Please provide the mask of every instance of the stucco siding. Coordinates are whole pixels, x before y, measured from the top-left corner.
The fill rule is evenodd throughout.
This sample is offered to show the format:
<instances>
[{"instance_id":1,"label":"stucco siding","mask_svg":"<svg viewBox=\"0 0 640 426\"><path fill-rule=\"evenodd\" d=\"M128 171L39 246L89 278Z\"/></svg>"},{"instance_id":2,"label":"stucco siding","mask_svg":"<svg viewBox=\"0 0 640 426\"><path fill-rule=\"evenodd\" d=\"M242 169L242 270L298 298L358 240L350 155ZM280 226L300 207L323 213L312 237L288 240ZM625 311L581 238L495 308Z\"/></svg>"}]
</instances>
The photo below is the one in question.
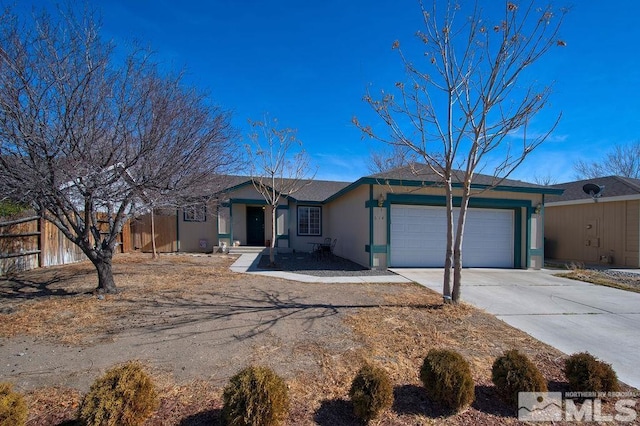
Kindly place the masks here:
<instances>
[{"instance_id":1,"label":"stucco siding","mask_svg":"<svg viewBox=\"0 0 640 426\"><path fill-rule=\"evenodd\" d=\"M362 185L336 199L329 204L328 218L331 225L332 238L339 238L335 250L336 254L366 267L370 267L370 259L366 247L369 243L369 228L370 224L369 215L369 209L364 205L369 198L369 185Z\"/></svg>"},{"instance_id":2,"label":"stucco siding","mask_svg":"<svg viewBox=\"0 0 640 426\"><path fill-rule=\"evenodd\" d=\"M218 245L218 237L216 208L213 204L207 206L206 213L206 220L203 222L192 222L184 220L184 213L181 208L178 213L178 228L179 252L209 252L213 251L214 247Z\"/></svg>"}]
</instances>

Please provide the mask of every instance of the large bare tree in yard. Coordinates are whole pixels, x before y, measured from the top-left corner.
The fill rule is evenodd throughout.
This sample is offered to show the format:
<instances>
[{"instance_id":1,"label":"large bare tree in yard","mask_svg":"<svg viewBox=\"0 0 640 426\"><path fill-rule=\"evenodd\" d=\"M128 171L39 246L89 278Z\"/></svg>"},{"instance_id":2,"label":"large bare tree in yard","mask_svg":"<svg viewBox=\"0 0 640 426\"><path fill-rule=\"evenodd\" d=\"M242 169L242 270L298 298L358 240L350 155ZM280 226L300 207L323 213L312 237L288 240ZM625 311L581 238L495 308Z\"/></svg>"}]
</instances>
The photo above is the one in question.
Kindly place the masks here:
<instances>
[{"instance_id":1,"label":"large bare tree in yard","mask_svg":"<svg viewBox=\"0 0 640 426\"><path fill-rule=\"evenodd\" d=\"M395 84L395 88L378 96L368 93L364 99L386 125L384 132L379 132L354 118L354 123L367 135L402 151L414 153L440 180L446 196L447 224L447 238L443 292L445 299L458 302L460 298L463 236L469 199L478 193L473 186L474 175L479 171L494 176L493 183L482 190L496 186L524 161L527 156L546 139L558 123L559 115L551 120L543 131L530 131L529 124L532 118L546 106L551 92L549 83L537 83L525 72L555 46L565 46L564 42L558 39L558 33L565 11L546 6L538 7L534 1L521 4L514 2L500 2L499 14L491 16L485 13L479 3L434 0L430 8L419 2L425 27L416 33L420 47L420 56L405 52L397 40L391 47L397 50L406 71L406 80ZM454 228L454 207L459 208L458 218ZM454 206L454 195L462 201Z\"/></svg>"},{"instance_id":2,"label":"large bare tree in yard","mask_svg":"<svg viewBox=\"0 0 640 426\"><path fill-rule=\"evenodd\" d=\"M3 185L11 197L33 207L45 218L53 223L86 254L97 270L99 291L116 292L112 270L112 260L119 234L129 219L155 205L178 200L208 183L211 177L225 172L234 157L230 152L234 148L228 114L210 103L204 94L184 85L180 75L162 73L146 51L133 50L123 57L123 52L114 53L114 46L101 40L93 13L77 16L66 10L53 15L44 14L23 19L10 11L6 12L0 24L0 172L4 175Z\"/></svg>"},{"instance_id":3,"label":"large bare tree in yard","mask_svg":"<svg viewBox=\"0 0 640 426\"><path fill-rule=\"evenodd\" d=\"M271 210L271 232L272 236L270 244L270 264L275 265L275 258L277 207L282 197L287 197L294 194L309 184L315 175L315 170L311 169L309 156L302 146L302 142L297 137L297 130L290 128L279 128L277 119L266 117L263 121L250 121L251 130L249 137L251 144L247 145L247 149L253 184L257 191L261 193Z\"/></svg>"},{"instance_id":4,"label":"large bare tree in yard","mask_svg":"<svg viewBox=\"0 0 640 426\"><path fill-rule=\"evenodd\" d=\"M612 175L627 177L636 179L640 179L640 140L631 143L625 144L618 143L613 145L603 158L593 161L587 161L581 160L576 162L574 166L576 173L578 179L586 179L602 177Z\"/></svg>"}]
</instances>

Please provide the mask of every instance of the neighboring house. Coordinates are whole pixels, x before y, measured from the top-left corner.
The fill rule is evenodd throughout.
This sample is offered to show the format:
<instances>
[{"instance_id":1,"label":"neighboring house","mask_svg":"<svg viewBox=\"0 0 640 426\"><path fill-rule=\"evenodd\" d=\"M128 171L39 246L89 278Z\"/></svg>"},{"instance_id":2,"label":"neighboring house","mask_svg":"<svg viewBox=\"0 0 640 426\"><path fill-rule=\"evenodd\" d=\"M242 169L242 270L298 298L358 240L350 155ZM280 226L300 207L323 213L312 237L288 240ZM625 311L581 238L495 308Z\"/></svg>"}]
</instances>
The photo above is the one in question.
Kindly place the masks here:
<instances>
[{"instance_id":1,"label":"neighboring house","mask_svg":"<svg viewBox=\"0 0 640 426\"><path fill-rule=\"evenodd\" d=\"M410 166L364 177L352 183L315 180L289 197L283 197L276 210L277 220L276 236L271 235L271 209L254 187L250 177L233 176L227 189L219 195L217 207L194 212L190 211L178 215L179 251L210 251L219 245L265 246L276 237L278 250L309 252L313 244L328 238L337 239L335 254L369 268L382 269L389 267L443 267L445 253L446 217L444 189L436 176L423 165L416 175L415 167ZM561 190L513 180L506 180L471 199L463 243L463 264L467 267L541 268L544 260L543 246L542 207L545 195L562 194ZM476 174L473 185L475 189L487 189L495 184L494 177Z\"/></svg>"},{"instance_id":2,"label":"neighboring house","mask_svg":"<svg viewBox=\"0 0 640 426\"><path fill-rule=\"evenodd\" d=\"M580 262L590 264L601 263L624 267L640 268L640 180L615 176L610 176L555 185L552 187L565 190L562 195L548 197L545 201L545 237L547 258L556 260ZM587 183L602 188L599 194L593 197L582 189Z\"/></svg>"}]
</instances>

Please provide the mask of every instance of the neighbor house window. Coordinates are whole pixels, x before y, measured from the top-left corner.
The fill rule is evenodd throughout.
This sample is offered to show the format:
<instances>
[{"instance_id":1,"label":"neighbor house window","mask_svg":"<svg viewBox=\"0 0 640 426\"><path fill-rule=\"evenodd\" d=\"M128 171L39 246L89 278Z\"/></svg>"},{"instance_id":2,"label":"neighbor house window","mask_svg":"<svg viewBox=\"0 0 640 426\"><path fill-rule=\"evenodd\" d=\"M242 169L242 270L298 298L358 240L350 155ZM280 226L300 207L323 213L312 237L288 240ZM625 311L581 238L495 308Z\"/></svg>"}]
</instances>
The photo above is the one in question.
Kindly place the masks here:
<instances>
[{"instance_id":1,"label":"neighbor house window","mask_svg":"<svg viewBox=\"0 0 640 426\"><path fill-rule=\"evenodd\" d=\"M321 235L321 207L303 206L298 206L298 235L306 235L317 236Z\"/></svg>"},{"instance_id":2,"label":"neighbor house window","mask_svg":"<svg viewBox=\"0 0 640 426\"><path fill-rule=\"evenodd\" d=\"M184 208L184 222L206 222L206 207L203 203L198 205L189 206Z\"/></svg>"}]
</instances>

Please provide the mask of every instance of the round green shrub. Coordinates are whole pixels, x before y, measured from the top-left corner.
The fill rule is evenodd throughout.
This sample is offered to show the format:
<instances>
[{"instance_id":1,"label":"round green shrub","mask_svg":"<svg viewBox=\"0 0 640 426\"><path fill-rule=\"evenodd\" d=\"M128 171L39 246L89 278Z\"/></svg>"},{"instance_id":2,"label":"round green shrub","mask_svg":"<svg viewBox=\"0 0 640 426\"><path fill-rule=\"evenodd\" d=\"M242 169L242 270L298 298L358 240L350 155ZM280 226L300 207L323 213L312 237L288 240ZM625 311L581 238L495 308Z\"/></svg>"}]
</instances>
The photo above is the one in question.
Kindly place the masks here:
<instances>
[{"instance_id":1,"label":"round green shrub","mask_svg":"<svg viewBox=\"0 0 640 426\"><path fill-rule=\"evenodd\" d=\"M231 378L229 384L224 388L222 417L226 424L233 426L243 426L247 425L258 426L265 426L282 424L288 413L289 403L287 386L283 380L268 367L252 366L244 369Z\"/></svg>"},{"instance_id":2,"label":"round green shrub","mask_svg":"<svg viewBox=\"0 0 640 426\"><path fill-rule=\"evenodd\" d=\"M495 360L492 367L492 380L496 388L497 392L505 402L516 406L518 401L518 392L548 392L547 383L538 369L525 355L520 353L516 350L510 350Z\"/></svg>"},{"instance_id":3,"label":"round green shrub","mask_svg":"<svg viewBox=\"0 0 640 426\"><path fill-rule=\"evenodd\" d=\"M615 392L620 390L618 382L617 376L611 365L597 359L587 352L572 354L565 362L565 366L564 373L568 380L572 391L585 392Z\"/></svg>"},{"instance_id":4,"label":"round green shrub","mask_svg":"<svg viewBox=\"0 0 640 426\"><path fill-rule=\"evenodd\" d=\"M389 377L384 369L365 364L358 372L352 382L349 393L354 409L355 415L364 421L367 422L375 418L383 411L391 407L393 403L393 388Z\"/></svg>"},{"instance_id":5,"label":"round green shrub","mask_svg":"<svg viewBox=\"0 0 640 426\"><path fill-rule=\"evenodd\" d=\"M81 404L79 418L82 423L88 425L114 425L125 425L130 426L142 424L145 419L149 417L158 406L158 396L151 379L144 370L142 364L136 361L132 361L109 370L94 382Z\"/></svg>"},{"instance_id":6,"label":"round green shrub","mask_svg":"<svg viewBox=\"0 0 640 426\"><path fill-rule=\"evenodd\" d=\"M28 409L23 397L20 393L13 391L12 385L8 383L0 383L0 425L22 426L26 423L28 415Z\"/></svg>"},{"instance_id":7,"label":"round green shrub","mask_svg":"<svg viewBox=\"0 0 640 426\"><path fill-rule=\"evenodd\" d=\"M427 395L431 400L447 409L457 411L471 404L475 397L475 389L473 380L468 362L457 352L449 350L444 350L432 349L428 353L424 360L423 364L420 371L420 378L426 390Z\"/></svg>"}]
</instances>

